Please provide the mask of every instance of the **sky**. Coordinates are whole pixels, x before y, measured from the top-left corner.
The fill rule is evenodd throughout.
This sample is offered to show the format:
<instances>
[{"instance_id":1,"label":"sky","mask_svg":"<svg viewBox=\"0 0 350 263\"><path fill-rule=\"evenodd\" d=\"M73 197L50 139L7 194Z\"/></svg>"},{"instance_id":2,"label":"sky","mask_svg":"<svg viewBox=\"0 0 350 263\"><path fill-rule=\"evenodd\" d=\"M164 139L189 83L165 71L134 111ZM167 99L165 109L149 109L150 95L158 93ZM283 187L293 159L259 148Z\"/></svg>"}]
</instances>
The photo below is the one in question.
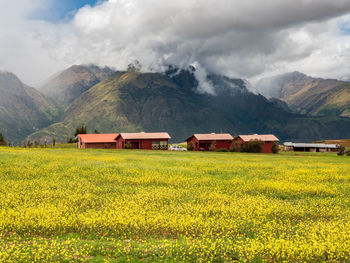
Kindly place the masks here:
<instances>
[{"instance_id":1,"label":"sky","mask_svg":"<svg viewBox=\"0 0 350 263\"><path fill-rule=\"evenodd\" d=\"M74 64L93 64L112 67L118 70L125 70L128 64L135 60L141 61L143 71L162 71L169 65L175 65L181 68L186 68L190 65L195 65L198 70L198 78L205 78L206 73L214 73L247 79L253 83L262 78L286 72L299 71L315 77L350 79L350 0L178 0L174 1L154 0L76 0L0 0L0 69L12 72L18 76L26 83L32 86L39 86L52 75Z\"/></svg>"}]
</instances>

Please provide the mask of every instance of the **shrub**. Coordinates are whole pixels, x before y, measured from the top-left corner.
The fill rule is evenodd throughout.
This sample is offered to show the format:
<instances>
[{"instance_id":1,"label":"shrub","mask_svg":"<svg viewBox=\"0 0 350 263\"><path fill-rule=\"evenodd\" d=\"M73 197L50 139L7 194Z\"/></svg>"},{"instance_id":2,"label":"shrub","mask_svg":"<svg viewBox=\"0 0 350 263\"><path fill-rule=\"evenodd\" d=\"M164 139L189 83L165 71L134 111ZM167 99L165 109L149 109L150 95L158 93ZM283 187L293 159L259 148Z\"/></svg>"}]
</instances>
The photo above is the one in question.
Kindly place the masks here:
<instances>
[{"instance_id":1,"label":"shrub","mask_svg":"<svg viewBox=\"0 0 350 263\"><path fill-rule=\"evenodd\" d=\"M0 133L0 146L6 146L7 144L2 133Z\"/></svg>"},{"instance_id":2,"label":"shrub","mask_svg":"<svg viewBox=\"0 0 350 263\"><path fill-rule=\"evenodd\" d=\"M230 148L230 152L238 152L239 150L239 148L237 144L235 143L233 143Z\"/></svg>"},{"instance_id":3,"label":"shrub","mask_svg":"<svg viewBox=\"0 0 350 263\"><path fill-rule=\"evenodd\" d=\"M254 153L261 153L262 151L263 146L263 142L260 140L250 140L246 145L247 152Z\"/></svg>"},{"instance_id":4,"label":"shrub","mask_svg":"<svg viewBox=\"0 0 350 263\"><path fill-rule=\"evenodd\" d=\"M340 156L344 155L345 153L345 147L344 146L340 146L337 154Z\"/></svg>"},{"instance_id":5,"label":"shrub","mask_svg":"<svg viewBox=\"0 0 350 263\"><path fill-rule=\"evenodd\" d=\"M209 151L215 151L216 149L216 142L214 141L210 144L209 149Z\"/></svg>"},{"instance_id":6,"label":"shrub","mask_svg":"<svg viewBox=\"0 0 350 263\"><path fill-rule=\"evenodd\" d=\"M54 148L56 144L56 139L54 138L52 138L52 144Z\"/></svg>"},{"instance_id":7,"label":"shrub","mask_svg":"<svg viewBox=\"0 0 350 263\"><path fill-rule=\"evenodd\" d=\"M276 154L277 153L278 153L280 149L278 144L275 142L274 142L271 148L272 153Z\"/></svg>"},{"instance_id":8,"label":"shrub","mask_svg":"<svg viewBox=\"0 0 350 263\"><path fill-rule=\"evenodd\" d=\"M129 142L125 143L125 144L124 148L127 149L132 149L132 146L130 142Z\"/></svg>"},{"instance_id":9,"label":"shrub","mask_svg":"<svg viewBox=\"0 0 350 263\"><path fill-rule=\"evenodd\" d=\"M187 146L187 150L189 151L193 151L194 149L194 147L193 142L189 142Z\"/></svg>"},{"instance_id":10,"label":"shrub","mask_svg":"<svg viewBox=\"0 0 350 263\"><path fill-rule=\"evenodd\" d=\"M221 148L215 151L219 152L228 152L229 150L225 148Z\"/></svg>"},{"instance_id":11,"label":"shrub","mask_svg":"<svg viewBox=\"0 0 350 263\"><path fill-rule=\"evenodd\" d=\"M347 156L350 156L350 151L349 149L346 153Z\"/></svg>"}]
</instances>

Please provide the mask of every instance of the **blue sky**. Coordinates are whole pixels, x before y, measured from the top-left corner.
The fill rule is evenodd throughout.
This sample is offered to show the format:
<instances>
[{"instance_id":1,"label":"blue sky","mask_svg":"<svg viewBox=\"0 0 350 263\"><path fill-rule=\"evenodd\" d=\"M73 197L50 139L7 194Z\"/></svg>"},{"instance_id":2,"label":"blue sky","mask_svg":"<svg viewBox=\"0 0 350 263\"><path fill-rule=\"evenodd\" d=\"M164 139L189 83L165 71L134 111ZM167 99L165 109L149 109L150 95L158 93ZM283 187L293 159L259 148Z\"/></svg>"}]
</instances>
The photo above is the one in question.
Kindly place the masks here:
<instances>
[{"instance_id":1,"label":"blue sky","mask_svg":"<svg viewBox=\"0 0 350 263\"><path fill-rule=\"evenodd\" d=\"M68 20L73 17L74 13L80 8L86 5L94 6L100 2L104 1L106 0L49 0L49 7L48 7L43 10L39 10L34 14L32 16L33 19L38 19L53 22Z\"/></svg>"}]
</instances>

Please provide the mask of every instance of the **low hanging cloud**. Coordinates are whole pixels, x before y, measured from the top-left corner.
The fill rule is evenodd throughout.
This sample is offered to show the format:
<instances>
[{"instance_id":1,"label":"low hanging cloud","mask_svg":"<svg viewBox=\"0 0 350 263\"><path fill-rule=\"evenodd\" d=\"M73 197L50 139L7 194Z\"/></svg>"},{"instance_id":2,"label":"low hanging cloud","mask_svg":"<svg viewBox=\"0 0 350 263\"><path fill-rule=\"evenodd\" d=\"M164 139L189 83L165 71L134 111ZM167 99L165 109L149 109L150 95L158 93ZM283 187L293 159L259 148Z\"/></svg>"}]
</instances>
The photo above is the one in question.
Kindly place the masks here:
<instances>
[{"instance_id":1,"label":"low hanging cloud","mask_svg":"<svg viewBox=\"0 0 350 263\"><path fill-rule=\"evenodd\" d=\"M201 72L215 73L254 80L267 75L293 70L299 70L309 74L340 78L350 74L350 69L347 65L350 48L350 37L339 29L339 23L348 21L350 10L350 0L291 0L268 0L264 1L248 0L179 0L175 1L153 0L110 0L93 7L86 6L78 10L71 21L59 24L35 21L30 21L30 27L22 27L23 35L29 37L22 43L33 50L33 56L38 56L38 61L24 62L17 68L26 76L24 67L30 67L32 62L39 71L44 67L46 62L49 66L44 71L60 69L71 64L90 63L113 66L117 69L125 69L130 62L136 60L141 61L143 71L163 71L167 65L175 65L184 69L195 62ZM211 86L203 80L203 90L210 92ZM1 49L6 51L7 46L0 44ZM7 65L3 62L1 68Z\"/></svg>"}]
</instances>

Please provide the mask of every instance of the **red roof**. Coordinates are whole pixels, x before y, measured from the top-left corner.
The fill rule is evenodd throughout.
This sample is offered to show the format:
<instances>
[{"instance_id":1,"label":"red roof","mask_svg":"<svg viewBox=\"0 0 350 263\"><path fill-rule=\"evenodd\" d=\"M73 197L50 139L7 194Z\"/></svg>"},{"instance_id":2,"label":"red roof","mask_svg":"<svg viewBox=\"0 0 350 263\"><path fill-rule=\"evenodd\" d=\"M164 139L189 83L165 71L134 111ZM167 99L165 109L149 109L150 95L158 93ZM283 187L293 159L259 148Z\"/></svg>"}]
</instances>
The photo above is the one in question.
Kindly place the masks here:
<instances>
[{"instance_id":1,"label":"red roof","mask_svg":"<svg viewBox=\"0 0 350 263\"><path fill-rule=\"evenodd\" d=\"M251 140L255 140L268 141L279 141L279 140L275 135L271 134L264 134L262 135L254 134L252 135L241 135L237 136L240 137L243 141L247 142Z\"/></svg>"},{"instance_id":2,"label":"red roof","mask_svg":"<svg viewBox=\"0 0 350 263\"><path fill-rule=\"evenodd\" d=\"M118 133L114 133L112 134L78 134L77 137L80 137L81 141L85 143L105 143L116 142L115 139L119 134Z\"/></svg>"},{"instance_id":3,"label":"red roof","mask_svg":"<svg viewBox=\"0 0 350 263\"><path fill-rule=\"evenodd\" d=\"M121 134L114 139L116 139L120 136L124 139L169 139L171 138L169 134L165 132L151 133L139 132L141 133L119 133Z\"/></svg>"},{"instance_id":4,"label":"red roof","mask_svg":"<svg viewBox=\"0 0 350 263\"><path fill-rule=\"evenodd\" d=\"M230 134L226 133L227 134L221 134L211 133L209 134L194 134L190 137L186 140L188 140L193 137L197 138L197 140L203 140L207 141L218 140L232 140L233 138Z\"/></svg>"}]
</instances>

